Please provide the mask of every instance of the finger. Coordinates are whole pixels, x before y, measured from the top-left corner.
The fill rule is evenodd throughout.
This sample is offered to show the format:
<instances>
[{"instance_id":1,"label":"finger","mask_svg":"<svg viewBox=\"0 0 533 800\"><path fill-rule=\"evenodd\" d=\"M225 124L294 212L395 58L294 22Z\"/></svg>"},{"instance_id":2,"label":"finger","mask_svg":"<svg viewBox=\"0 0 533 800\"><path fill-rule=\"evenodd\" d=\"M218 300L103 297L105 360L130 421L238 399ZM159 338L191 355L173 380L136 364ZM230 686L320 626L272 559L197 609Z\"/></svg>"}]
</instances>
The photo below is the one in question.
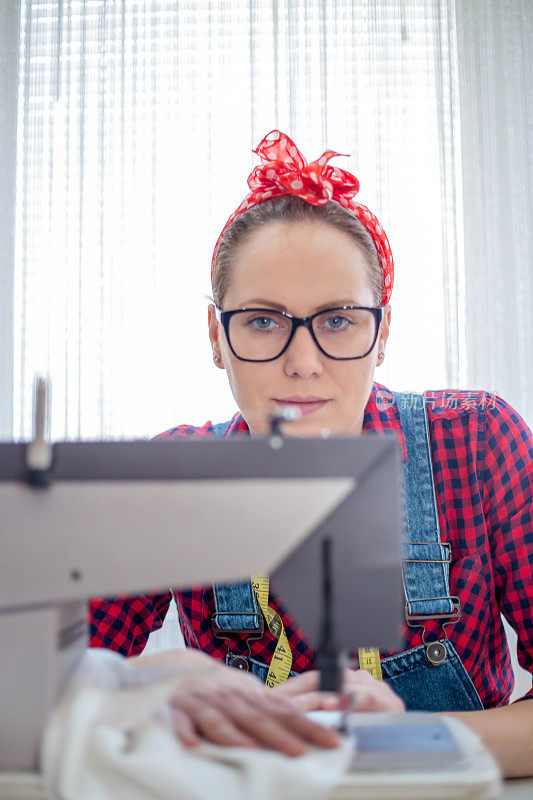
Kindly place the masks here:
<instances>
[{"instance_id":1,"label":"finger","mask_svg":"<svg viewBox=\"0 0 533 800\"><path fill-rule=\"evenodd\" d=\"M286 728L281 720L277 702L273 703L266 692L261 698L255 695L246 695L234 692L225 709L235 725L249 736L258 744L263 747L281 752L290 756L298 756L303 754L307 749L303 740ZM222 703L227 702L225 696L220 696L217 702ZM290 713L296 714L300 713L291 708Z\"/></svg>"},{"instance_id":2,"label":"finger","mask_svg":"<svg viewBox=\"0 0 533 800\"><path fill-rule=\"evenodd\" d=\"M405 706L402 700L396 694L391 691L386 691L387 687L378 687L367 686L367 687L360 686L357 691L357 712L382 712L401 713L405 711Z\"/></svg>"},{"instance_id":3,"label":"finger","mask_svg":"<svg viewBox=\"0 0 533 800\"><path fill-rule=\"evenodd\" d=\"M187 715L183 712L176 708L171 708L170 711L172 725L174 734L185 747L193 747L198 746L201 742L201 740L196 733L194 727Z\"/></svg>"},{"instance_id":4,"label":"finger","mask_svg":"<svg viewBox=\"0 0 533 800\"><path fill-rule=\"evenodd\" d=\"M272 689L275 694L286 696L293 696L306 692L317 690L319 682L319 673L313 670L302 673L299 675L291 677L286 681Z\"/></svg>"},{"instance_id":5,"label":"finger","mask_svg":"<svg viewBox=\"0 0 533 800\"><path fill-rule=\"evenodd\" d=\"M243 730L241 726L235 725L233 720L225 713L215 706L211 704L200 705L196 708L192 719L194 724L197 729L205 739L213 743L228 746L251 748L257 748L255 737L249 735Z\"/></svg>"},{"instance_id":6,"label":"finger","mask_svg":"<svg viewBox=\"0 0 533 800\"><path fill-rule=\"evenodd\" d=\"M316 691L317 692L310 692L296 696L294 701L300 711L307 712L317 710L325 710L330 711L339 710L342 696L333 693Z\"/></svg>"},{"instance_id":7,"label":"finger","mask_svg":"<svg viewBox=\"0 0 533 800\"><path fill-rule=\"evenodd\" d=\"M285 729L293 732L301 740L306 743L326 748L332 748L340 745L340 740L336 732L316 722L311 720L297 708L295 700L289 704L285 703L272 709L276 714L279 721ZM270 696L262 700L263 703L267 701L271 704ZM334 695L330 695L329 700L337 700Z\"/></svg>"},{"instance_id":8,"label":"finger","mask_svg":"<svg viewBox=\"0 0 533 800\"><path fill-rule=\"evenodd\" d=\"M369 671L361 669L347 669L344 674L344 687L351 685L357 686L361 685L382 684L382 681L378 681Z\"/></svg>"},{"instance_id":9,"label":"finger","mask_svg":"<svg viewBox=\"0 0 533 800\"><path fill-rule=\"evenodd\" d=\"M255 747L257 743L247 733L235 725L231 717L224 708L220 708L218 701L218 693L196 692L181 696L175 695L172 699L171 712L177 711L186 715L195 731L201 738L214 743L228 746ZM220 694L224 695L224 690L220 690Z\"/></svg>"},{"instance_id":10,"label":"finger","mask_svg":"<svg viewBox=\"0 0 533 800\"><path fill-rule=\"evenodd\" d=\"M286 718L286 725L303 740L319 747L329 749L337 747L341 744L341 738L335 730L319 724L311 720L304 715L299 715L294 714Z\"/></svg>"}]
</instances>

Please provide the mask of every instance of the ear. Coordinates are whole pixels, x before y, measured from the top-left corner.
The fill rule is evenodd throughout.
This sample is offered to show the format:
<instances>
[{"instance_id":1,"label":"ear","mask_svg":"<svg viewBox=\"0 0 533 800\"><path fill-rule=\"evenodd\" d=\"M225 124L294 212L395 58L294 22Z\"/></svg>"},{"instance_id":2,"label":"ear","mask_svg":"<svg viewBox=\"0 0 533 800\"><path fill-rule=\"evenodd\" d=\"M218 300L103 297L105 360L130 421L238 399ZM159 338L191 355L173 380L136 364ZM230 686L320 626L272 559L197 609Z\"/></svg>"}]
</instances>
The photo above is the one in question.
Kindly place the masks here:
<instances>
[{"instance_id":1,"label":"ear","mask_svg":"<svg viewBox=\"0 0 533 800\"><path fill-rule=\"evenodd\" d=\"M384 351L386 343L387 342L390 330L391 314L391 305L387 304L383 309L383 316L378 337L379 343L379 350L380 352Z\"/></svg>"},{"instance_id":2,"label":"ear","mask_svg":"<svg viewBox=\"0 0 533 800\"><path fill-rule=\"evenodd\" d=\"M215 314L215 307L213 304L209 304L208 309L208 332L214 359L219 359L215 363L219 368L224 369L219 339L220 325Z\"/></svg>"},{"instance_id":3,"label":"ear","mask_svg":"<svg viewBox=\"0 0 533 800\"><path fill-rule=\"evenodd\" d=\"M218 328L219 324L215 314L215 306L211 303L208 307L208 330L210 342L212 347L218 347Z\"/></svg>"}]
</instances>

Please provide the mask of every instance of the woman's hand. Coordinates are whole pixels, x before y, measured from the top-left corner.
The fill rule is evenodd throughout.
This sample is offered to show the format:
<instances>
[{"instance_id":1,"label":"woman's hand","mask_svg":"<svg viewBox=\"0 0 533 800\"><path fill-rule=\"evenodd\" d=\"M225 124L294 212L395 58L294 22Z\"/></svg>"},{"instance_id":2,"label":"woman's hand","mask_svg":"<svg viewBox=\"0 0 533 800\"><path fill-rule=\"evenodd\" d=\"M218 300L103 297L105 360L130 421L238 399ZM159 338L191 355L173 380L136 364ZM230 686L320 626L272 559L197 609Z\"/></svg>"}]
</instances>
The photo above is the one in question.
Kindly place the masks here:
<instances>
[{"instance_id":1,"label":"woman's hand","mask_svg":"<svg viewBox=\"0 0 533 800\"><path fill-rule=\"evenodd\" d=\"M266 688L255 676L232 669L209 659L213 663L208 670L186 675L169 702L175 734L186 747L194 747L204 741L222 745L252 748L265 748L278 751L289 756L303 755L309 745L327 748L337 747L341 740L337 733L308 719L292 697L284 696Z\"/></svg>"},{"instance_id":2,"label":"woman's hand","mask_svg":"<svg viewBox=\"0 0 533 800\"><path fill-rule=\"evenodd\" d=\"M178 649L129 659L131 666L140 668L148 666L176 668L176 674L182 678L169 703L174 732L179 740L187 747L194 747L205 741L223 745L276 750L287 755L296 756L303 754L310 745L332 749L341 743L338 734L308 719L293 698L280 696L268 689L254 676L226 666L200 651L189 649Z\"/></svg>"},{"instance_id":3,"label":"woman's hand","mask_svg":"<svg viewBox=\"0 0 533 800\"><path fill-rule=\"evenodd\" d=\"M365 712L375 711L400 713L405 711L405 706L401 698L383 681L377 681L367 670L356 670L346 669L344 676L344 689L343 694L319 691L319 673L315 671L306 672L294 677L290 678L284 683L272 690L276 695L292 699L302 711L325 710L344 710L347 695L353 698L350 710Z\"/></svg>"}]
</instances>

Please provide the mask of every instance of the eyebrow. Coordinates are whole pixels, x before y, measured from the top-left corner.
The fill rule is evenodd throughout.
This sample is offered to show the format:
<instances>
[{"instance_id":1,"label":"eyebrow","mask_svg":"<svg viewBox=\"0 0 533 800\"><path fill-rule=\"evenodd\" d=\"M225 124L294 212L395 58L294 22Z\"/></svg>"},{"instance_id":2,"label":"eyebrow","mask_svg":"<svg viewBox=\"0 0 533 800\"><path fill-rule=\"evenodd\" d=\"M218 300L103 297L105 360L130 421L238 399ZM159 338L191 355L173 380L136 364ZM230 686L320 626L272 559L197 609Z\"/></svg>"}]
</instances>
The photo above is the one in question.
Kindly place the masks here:
<instances>
[{"instance_id":1,"label":"eyebrow","mask_svg":"<svg viewBox=\"0 0 533 800\"><path fill-rule=\"evenodd\" d=\"M337 300L326 303L315 308L315 312L317 312L331 308L354 305L355 306L360 306L364 305L353 299L346 299L342 300ZM242 304L242 308L246 308L253 303L263 304L263 307L268 308L274 308L283 311L287 311L287 307L283 305L270 300L266 300L262 298L254 298Z\"/></svg>"}]
</instances>

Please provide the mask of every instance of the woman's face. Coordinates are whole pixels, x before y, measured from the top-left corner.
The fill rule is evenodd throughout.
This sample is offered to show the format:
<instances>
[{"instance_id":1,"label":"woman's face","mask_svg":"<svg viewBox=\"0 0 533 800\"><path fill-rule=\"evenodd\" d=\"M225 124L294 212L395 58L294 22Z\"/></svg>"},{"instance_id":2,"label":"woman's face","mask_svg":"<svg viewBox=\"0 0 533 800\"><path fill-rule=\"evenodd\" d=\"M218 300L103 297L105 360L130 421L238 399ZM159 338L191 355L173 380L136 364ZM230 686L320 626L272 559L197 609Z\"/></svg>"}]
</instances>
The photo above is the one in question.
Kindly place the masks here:
<instances>
[{"instance_id":1,"label":"woman's face","mask_svg":"<svg viewBox=\"0 0 533 800\"><path fill-rule=\"evenodd\" d=\"M285 435L303 437L326 435L355 435L361 432L365 407L371 391L378 354L383 351L389 332L390 306L386 307L376 343L370 354L361 359L341 361L329 358L318 349L307 329L298 327L288 349L277 359L262 363L241 361L233 355L221 324L215 319L214 306L210 304L208 313L209 333L214 354L220 358L219 366L227 371L231 390L253 437L269 433L269 414L286 406L298 406L304 415L284 426ZM346 305L375 306L363 253L349 235L327 224L310 222L288 224L275 222L267 225L250 235L236 252L229 286L224 299L223 310L257 307L279 309L304 318L324 308ZM291 398L300 401L319 399L322 403L291 402Z\"/></svg>"}]
</instances>

